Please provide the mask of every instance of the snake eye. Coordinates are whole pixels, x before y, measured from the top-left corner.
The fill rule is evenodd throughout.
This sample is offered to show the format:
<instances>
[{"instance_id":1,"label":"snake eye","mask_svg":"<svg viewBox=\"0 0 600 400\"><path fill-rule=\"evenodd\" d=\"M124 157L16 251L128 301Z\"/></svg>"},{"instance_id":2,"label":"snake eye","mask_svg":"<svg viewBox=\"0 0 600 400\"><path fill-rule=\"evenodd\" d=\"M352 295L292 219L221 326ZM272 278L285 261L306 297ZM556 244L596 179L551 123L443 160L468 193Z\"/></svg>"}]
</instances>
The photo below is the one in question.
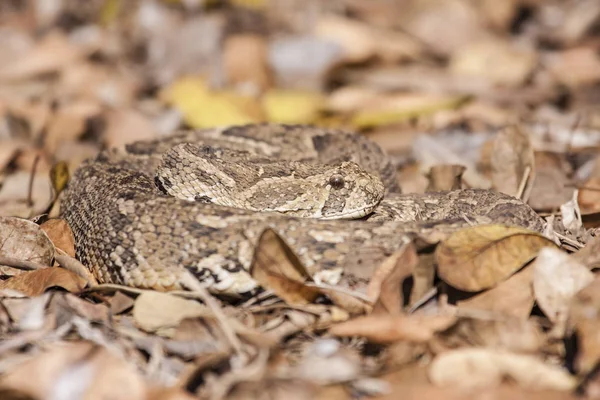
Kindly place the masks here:
<instances>
[{"instance_id":1,"label":"snake eye","mask_svg":"<svg viewBox=\"0 0 600 400\"><path fill-rule=\"evenodd\" d=\"M335 189L340 189L344 187L344 179L342 175L338 174L335 174L331 176L329 180L329 184Z\"/></svg>"}]
</instances>

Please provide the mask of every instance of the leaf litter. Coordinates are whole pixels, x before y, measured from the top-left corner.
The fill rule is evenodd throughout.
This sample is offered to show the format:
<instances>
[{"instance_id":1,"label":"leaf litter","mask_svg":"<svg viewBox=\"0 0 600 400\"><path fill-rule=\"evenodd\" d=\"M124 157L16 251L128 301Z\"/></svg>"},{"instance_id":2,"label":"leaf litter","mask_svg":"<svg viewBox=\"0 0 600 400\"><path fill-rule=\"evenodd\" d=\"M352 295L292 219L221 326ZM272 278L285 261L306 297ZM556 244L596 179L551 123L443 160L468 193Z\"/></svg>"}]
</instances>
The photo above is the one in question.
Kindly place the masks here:
<instances>
[{"instance_id":1,"label":"leaf litter","mask_svg":"<svg viewBox=\"0 0 600 400\"><path fill-rule=\"evenodd\" d=\"M191 398L352 398L356 397L469 398L478 393L497 398L573 398L577 393L594 398L600 393L600 362L597 229L600 209L598 83L600 9L594 1L557 2L381 1L234 1L229 2L97 0L83 6L77 2L19 0L0 5L1 35L0 111L0 396L38 398L186 399ZM264 121L311 124L358 130L384 147L397 167L399 184L405 192L473 187L492 188L521 198L548 220L544 235L502 226L478 226L449 235L420 235L378 265L366 265L360 275L366 284L352 289L326 284L311 276L282 238L269 229L263 233L250 272L265 290L247 299L216 298L192 282L188 292L158 293L99 283L76 258L74 237L65 221L57 219L61 193L77 164L104 148L159 137L179 129Z\"/></svg>"}]
</instances>

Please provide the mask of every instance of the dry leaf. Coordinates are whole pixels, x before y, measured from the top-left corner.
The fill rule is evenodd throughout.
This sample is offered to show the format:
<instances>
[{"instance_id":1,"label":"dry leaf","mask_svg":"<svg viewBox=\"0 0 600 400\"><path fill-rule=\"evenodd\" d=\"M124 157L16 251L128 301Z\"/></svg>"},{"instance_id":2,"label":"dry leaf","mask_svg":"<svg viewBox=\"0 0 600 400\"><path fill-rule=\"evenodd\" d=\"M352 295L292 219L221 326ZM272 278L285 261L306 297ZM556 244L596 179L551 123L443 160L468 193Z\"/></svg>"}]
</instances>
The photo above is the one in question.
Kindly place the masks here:
<instances>
[{"instance_id":1,"label":"dry leaf","mask_svg":"<svg viewBox=\"0 0 600 400\"><path fill-rule=\"evenodd\" d=\"M591 270L600 267L600 237L596 236L587 242L585 246L577 252L571 255L571 257Z\"/></svg>"},{"instance_id":2,"label":"dry leaf","mask_svg":"<svg viewBox=\"0 0 600 400\"><path fill-rule=\"evenodd\" d=\"M427 176L429 181L426 191L431 192L453 190L457 190L462 188L462 176L466 169L466 167L462 165L450 164L443 164L432 166Z\"/></svg>"},{"instance_id":3,"label":"dry leaf","mask_svg":"<svg viewBox=\"0 0 600 400\"><path fill-rule=\"evenodd\" d=\"M375 301L372 314L398 314L402 313L404 303L402 293L402 285L405 279L411 276L419 260L414 245L410 244L404 246L385 260L377 269L370 280L367 290L367 296Z\"/></svg>"},{"instance_id":4,"label":"dry leaf","mask_svg":"<svg viewBox=\"0 0 600 400\"><path fill-rule=\"evenodd\" d=\"M33 271L27 271L0 282L0 289L11 289L19 291L29 296L37 296L43 293L50 288L55 287L59 287L71 292L77 293L85 288L87 281L76 274L63 268L55 267L50 267Z\"/></svg>"},{"instance_id":5,"label":"dry leaf","mask_svg":"<svg viewBox=\"0 0 600 400\"><path fill-rule=\"evenodd\" d=\"M72 257L75 257L75 240L72 232L66 220L60 219L50 219L42 224L40 228L44 231L55 247L63 251Z\"/></svg>"},{"instance_id":6,"label":"dry leaf","mask_svg":"<svg viewBox=\"0 0 600 400\"><path fill-rule=\"evenodd\" d=\"M0 388L16 390L38 399L63 399L72 398L128 400L144 400L146 396L146 384L134 367L105 349L87 342L72 342L56 345L6 372L0 380Z\"/></svg>"},{"instance_id":7,"label":"dry leaf","mask_svg":"<svg viewBox=\"0 0 600 400\"><path fill-rule=\"evenodd\" d=\"M255 106L254 99L228 95L224 93L210 91L203 79L181 78L170 85L161 95L163 101L171 104L181 111L187 124L194 128L203 128L256 122L261 119L255 111L251 113L247 111Z\"/></svg>"},{"instance_id":8,"label":"dry leaf","mask_svg":"<svg viewBox=\"0 0 600 400\"><path fill-rule=\"evenodd\" d=\"M436 248L435 254L438 265L438 274L444 281L452 286L461 290L474 292L490 288L505 280L535 257L542 247L555 247L554 243L540 234L520 227L511 227L500 225L482 225L462 229L451 235Z\"/></svg>"},{"instance_id":9,"label":"dry leaf","mask_svg":"<svg viewBox=\"0 0 600 400\"><path fill-rule=\"evenodd\" d=\"M397 62L403 59L416 57L420 55L422 49L419 43L408 35L398 31L386 31L353 19L330 15L320 17L315 28L315 35L338 44L343 48L345 62L363 62L374 56L379 56L391 62Z\"/></svg>"},{"instance_id":10,"label":"dry leaf","mask_svg":"<svg viewBox=\"0 0 600 400\"><path fill-rule=\"evenodd\" d=\"M530 265L523 269L495 287L482 293L476 295L469 299L457 302L458 308L484 310L492 312L499 315L504 315L518 318L524 320L528 318L534 305L535 301L532 284L533 276L533 270Z\"/></svg>"},{"instance_id":11,"label":"dry leaf","mask_svg":"<svg viewBox=\"0 0 600 400\"><path fill-rule=\"evenodd\" d=\"M266 39L259 35L249 34L229 35L224 43L223 56L224 71L230 82L236 85L252 85L251 88L256 92L261 92L270 86L270 73L267 61L267 46Z\"/></svg>"},{"instance_id":12,"label":"dry leaf","mask_svg":"<svg viewBox=\"0 0 600 400\"><path fill-rule=\"evenodd\" d=\"M311 303L319 296L319 290L315 288L306 286L305 283L312 280L302 263L285 242L271 229L266 229L259 238L250 269L250 275L265 288L271 290L288 304L295 305L301 305Z\"/></svg>"},{"instance_id":13,"label":"dry leaf","mask_svg":"<svg viewBox=\"0 0 600 400\"><path fill-rule=\"evenodd\" d=\"M576 332L578 349L575 362L576 371L581 375L587 374L598 365L600 358L600 335L598 335L600 328L600 277L596 277L593 281L575 295L571 302L569 312L569 322Z\"/></svg>"},{"instance_id":14,"label":"dry leaf","mask_svg":"<svg viewBox=\"0 0 600 400\"><path fill-rule=\"evenodd\" d=\"M452 55L449 68L453 74L485 78L498 85L515 86L522 85L533 71L537 62L537 54L531 51L519 49L508 41L486 38L469 44L461 48Z\"/></svg>"},{"instance_id":15,"label":"dry leaf","mask_svg":"<svg viewBox=\"0 0 600 400\"><path fill-rule=\"evenodd\" d=\"M49 153L54 153L61 143L63 142L76 140L85 131L87 121L95 116L100 115L102 109L98 103L86 101L80 101L64 105L50 116L46 130L45 139L45 147Z\"/></svg>"},{"instance_id":16,"label":"dry leaf","mask_svg":"<svg viewBox=\"0 0 600 400\"><path fill-rule=\"evenodd\" d=\"M49 34L26 54L23 56L15 59L11 62L4 65L0 68L0 80L16 80L29 78L37 75L55 72L71 64L85 56L85 53L79 48L72 44L64 34L55 31Z\"/></svg>"},{"instance_id":17,"label":"dry leaf","mask_svg":"<svg viewBox=\"0 0 600 400\"><path fill-rule=\"evenodd\" d=\"M527 187L531 187L533 181L534 171L534 154L532 145L527 132L522 127L516 126L511 126L504 129L498 133L493 143L491 159L491 170L492 187L496 190L510 195L516 197L527 198L528 191ZM520 186L528 181L528 185Z\"/></svg>"},{"instance_id":18,"label":"dry leaf","mask_svg":"<svg viewBox=\"0 0 600 400\"><path fill-rule=\"evenodd\" d=\"M589 47L580 47L578 48L573 48L560 52L551 53L546 56L544 60L546 66L555 78L564 84L573 87L577 87L587 85L592 85L600 81L600 58L595 50Z\"/></svg>"},{"instance_id":19,"label":"dry leaf","mask_svg":"<svg viewBox=\"0 0 600 400\"><path fill-rule=\"evenodd\" d=\"M51 265L54 255L54 246L48 237L38 225L30 221L24 219L13 217L4 217L0 216L0 257L8 257L19 260L26 261L30 261L43 266L47 266Z\"/></svg>"},{"instance_id":20,"label":"dry leaf","mask_svg":"<svg viewBox=\"0 0 600 400\"><path fill-rule=\"evenodd\" d=\"M572 169L570 166L565 154L537 151L535 154L535 177L531 189L528 202L533 209L538 210L554 210L572 197L573 189L569 186Z\"/></svg>"},{"instance_id":21,"label":"dry leaf","mask_svg":"<svg viewBox=\"0 0 600 400\"><path fill-rule=\"evenodd\" d=\"M359 130L369 128L406 121L414 118L426 116L445 110L452 110L459 107L469 100L466 96L446 96L435 94L427 94L401 93L403 94L385 95L381 95L368 106L357 111L352 117L350 125Z\"/></svg>"},{"instance_id":22,"label":"dry leaf","mask_svg":"<svg viewBox=\"0 0 600 400\"><path fill-rule=\"evenodd\" d=\"M399 341L405 341L422 343L431 340L435 333L447 329L456 322L456 317L452 316L436 315L371 315L360 317L332 326L329 330L330 334L343 337L352 336L361 336L374 343L391 343Z\"/></svg>"},{"instance_id":23,"label":"dry leaf","mask_svg":"<svg viewBox=\"0 0 600 400\"><path fill-rule=\"evenodd\" d=\"M571 300L581 289L593 281L594 275L588 268L581 264L564 252L555 248L545 248L540 250L538 256L531 267L534 269L533 282L533 286L537 303L547 317L554 323L565 323Z\"/></svg>"},{"instance_id":24,"label":"dry leaf","mask_svg":"<svg viewBox=\"0 0 600 400\"><path fill-rule=\"evenodd\" d=\"M263 95L262 103L266 114L267 121L282 123L302 123L307 124L314 123L322 106L323 98L318 92L272 90Z\"/></svg>"},{"instance_id":25,"label":"dry leaf","mask_svg":"<svg viewBox=\"0 0 600 400\"><path fill-rule=\"evenodd\" d=\"M147 140L156 138L156 134L150 120L140 113L136 111L128 109L118 109L107 112L106 119L106 129L104 133L104 138L108 147L118 147L128 143L140 140Z\"/></svg>"},{"instance_id":26,"label":"dry leaf","mask_svg":"<svg viewBox=\"0 0 600 400\"><path fill-rule=\"evenodd\" d=\"M441 354L432 361L429 368L429 378L437 386L458 385L467 388L480 388L500 384L504 379L508 378L525 388L563 390L572 390L577 384L576 379L561 368L544 362L536 357L527 355L523 355L490 349L472 348L453 350Z\"/></svg>"},{"instance_id":27,"label":"dry leaf","mask_svg":"<svg viewBox=\"0 0 600 400\"><path fill-rule=\"evenodd\" d=\"M490 318L465 317L460 319L453 328L439 334L436 338L448 348L476 347L512 351L520 353L534 354L542 349L547 340L542 329L536 321L530 319L505 317L490 314Z\"/></svg>"},{"instance_id":28,"label":"dry leaf","mask_svg":"<svg viewBox=\"0 0 600 400\"><path fill-rule=\"evenodd\" d=\"M139 327L148 332L158 332L168 335L175 332L169 329L176 327L183 319L199 317L212 317L212 313L205 305L193 300L188 300L166 293L151 291L144 291L136 300L133 309L133 317Z\"/></svg>"}]
</instances>

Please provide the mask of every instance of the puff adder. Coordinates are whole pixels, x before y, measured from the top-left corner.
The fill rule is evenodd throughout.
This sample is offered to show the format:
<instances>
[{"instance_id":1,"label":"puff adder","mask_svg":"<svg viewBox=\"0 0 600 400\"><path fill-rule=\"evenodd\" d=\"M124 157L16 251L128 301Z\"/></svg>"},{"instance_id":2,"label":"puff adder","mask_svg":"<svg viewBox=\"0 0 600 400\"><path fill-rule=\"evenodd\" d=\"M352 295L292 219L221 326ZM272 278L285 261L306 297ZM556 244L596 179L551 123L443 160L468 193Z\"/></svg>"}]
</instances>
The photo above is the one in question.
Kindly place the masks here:
<instances>
[{"instance_id":1,"label":"puff adder","mask_svg":"<svg viewBox=\"0 0 600 400\"><path fill-rule=\"evenodd\" d=\"M182 132L159 140L137 142L120 149L110 149L87 161L76 171L62 199L61 212L72 228L76 241L77 256L100 281L161 290L179 289L184 272L189 271L213 292L239 294L253 291L258 286L247 273L258 237L267 228L272 228L282 236L317 280L348 285L360 278L361 272L376 265L400 247L410 235L431 231L451 231L471 223L500 223L523 226L540 232L543 221L533 210L517 199L493 191L469 189L442 193L399 194L394 168L380 147L358 134L309 126L258 124Z\"/></svg>"}]
</instances>

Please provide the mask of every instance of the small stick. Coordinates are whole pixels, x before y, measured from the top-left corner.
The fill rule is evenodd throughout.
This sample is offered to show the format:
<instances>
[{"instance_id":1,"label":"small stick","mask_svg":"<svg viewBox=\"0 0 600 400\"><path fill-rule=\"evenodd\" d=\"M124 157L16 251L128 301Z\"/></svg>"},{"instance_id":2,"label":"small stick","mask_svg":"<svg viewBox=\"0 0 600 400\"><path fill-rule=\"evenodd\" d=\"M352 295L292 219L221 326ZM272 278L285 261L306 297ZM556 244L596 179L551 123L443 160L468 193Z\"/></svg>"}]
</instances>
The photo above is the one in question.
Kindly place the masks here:
<instances>
[{"instance_id":1,"label":"small stick","mask_svg":"<svg viewBox=\"0 0 600 400\"><path fill-rule=\"evenodd\" d=\"M38 154L37 154L34 160L31 173L30 176L28 187L27 203L28 207L33 207L34 203L33 205L32 195L34 179L38 164L40 159L40 155Z\"/></svg>"},{"instance_id":2,"label":"small stick","mask_svg":"<svg viewBox=\"0 0 600 400\"><path fill-rule=\"evenodd\" d=\"M235 332L228 322L228 317L223 312L219 304L215 300L205 287L203 287L187 270L187 273L180 282L186 287L196 293L203 302L210 308L232 348L240 355L242 355L242 344Z\"/></svg>"},{"instance_id":3,"label":"small stick","mask_svg":"<svg viewBox=\"0 0 600 400\"><path fill-rule=\"evenodd\" d=\"M0 265L2 265L22 270L34 270L43 269L48 267L31 261L23 260L11 257L0 256Z\"/></svg>"},{"instance_id":4,"label":"small stick","mask_svg":"<svg viewBox=\"0 0 600 400\"><path fill-rule=\"evenodd\" d=\"M532 169L530 165L528 165L525 170L518 189L516 197L526 202L527 199L524 199L523 196L527 182L528 182L530 174Z\"/></svg>"}]
</instances>

